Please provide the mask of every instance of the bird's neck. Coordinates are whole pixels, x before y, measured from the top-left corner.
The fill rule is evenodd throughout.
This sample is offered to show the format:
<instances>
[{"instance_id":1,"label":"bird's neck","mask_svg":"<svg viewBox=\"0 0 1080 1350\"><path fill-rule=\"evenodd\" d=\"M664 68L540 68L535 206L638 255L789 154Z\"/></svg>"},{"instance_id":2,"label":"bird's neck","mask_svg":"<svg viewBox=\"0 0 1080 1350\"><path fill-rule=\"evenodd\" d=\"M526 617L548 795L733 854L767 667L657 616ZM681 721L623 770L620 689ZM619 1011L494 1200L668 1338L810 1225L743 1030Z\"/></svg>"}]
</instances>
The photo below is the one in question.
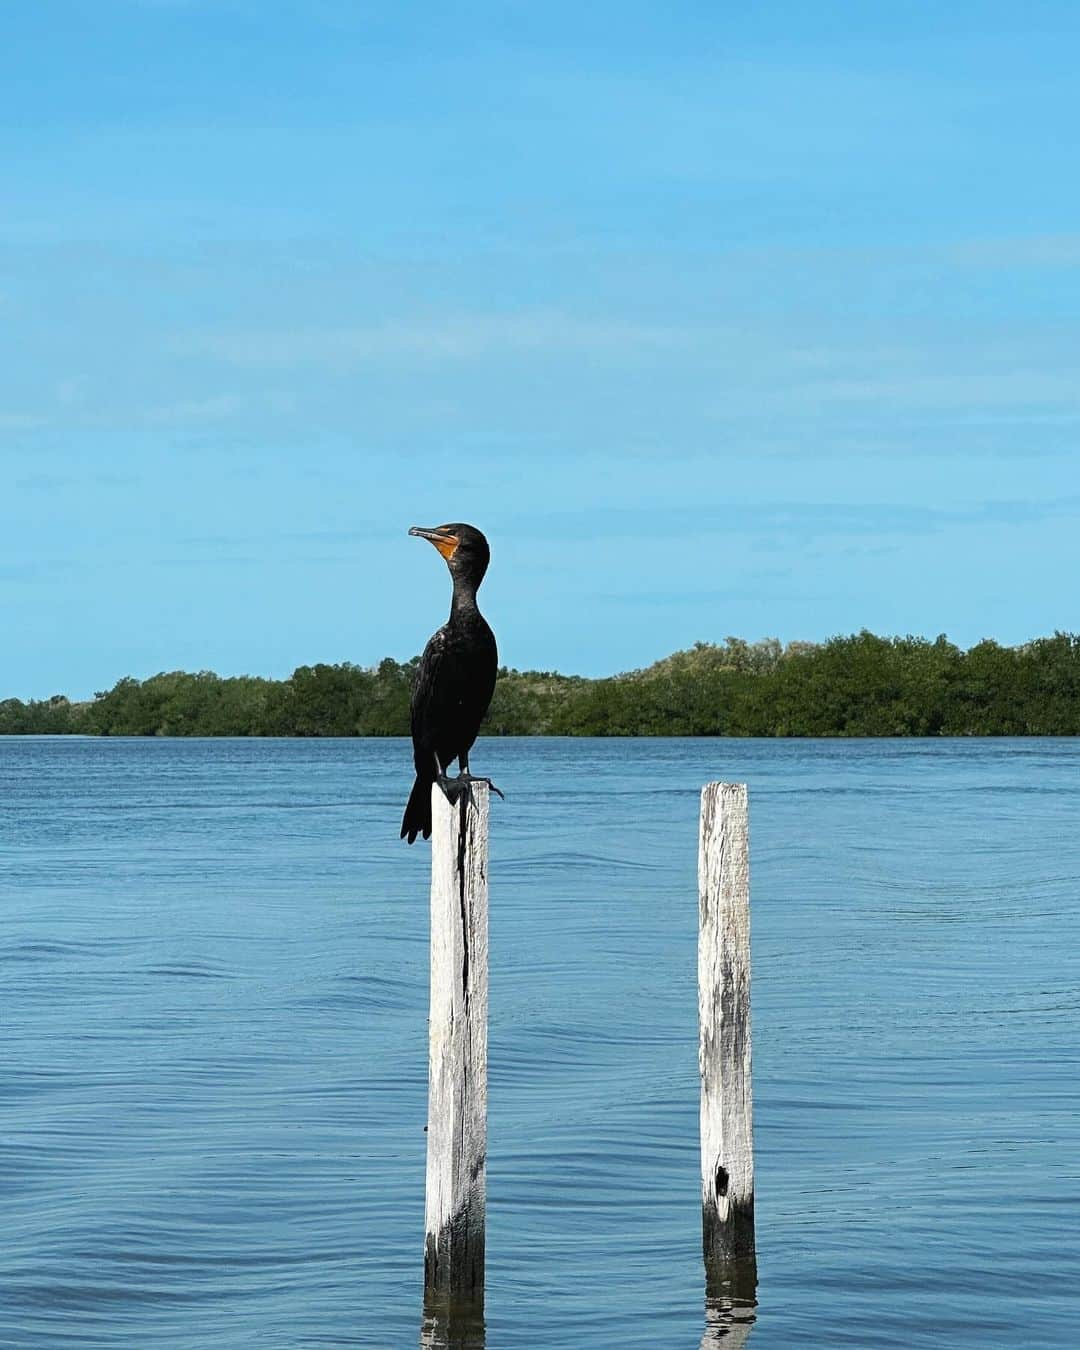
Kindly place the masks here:
<instances>
[{"instance_id":1,"label":"bird's neck","mask_svg":"<svg viewBox=\"0 0 1080 1350\"><path fill-rule=\"evenodd\" d=\"M455 576L453 580L453 590L451 608L451 618L465 618L478 613L477 594L477 584L466 578Z\"/></svg>"}]
</instances>

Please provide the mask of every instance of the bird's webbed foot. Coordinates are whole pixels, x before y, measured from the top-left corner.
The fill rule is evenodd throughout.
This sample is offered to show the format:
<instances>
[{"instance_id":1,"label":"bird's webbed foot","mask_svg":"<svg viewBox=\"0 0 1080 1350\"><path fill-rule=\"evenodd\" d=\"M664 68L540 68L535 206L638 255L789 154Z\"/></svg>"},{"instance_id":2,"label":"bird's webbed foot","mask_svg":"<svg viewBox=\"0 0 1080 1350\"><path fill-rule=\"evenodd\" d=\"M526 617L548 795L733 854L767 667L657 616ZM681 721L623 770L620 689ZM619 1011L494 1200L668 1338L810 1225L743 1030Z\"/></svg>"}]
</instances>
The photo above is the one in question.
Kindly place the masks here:
<instances>
[{"instance_id":1,"label":"bird's webbed foot","mask_svg":"<svg viewBox=\"0 0 1080 1350\"><path fill-rule=\"evenodd\" d=\"M451 805L455 805L467 787L460 778L451 778L441 771L436 780L438 785Z\"/></svg>"},{"instance_id":2,"label":"bird's webbed foot","mask_svg":"<svg viewBox=\"0 0 1080 1350\"><path fill-rule=\"evenodd\" d=\"M473 775L467 771L463 771L454 778L449 778L444 772L439 775L437 782L450 803L454 805L467 790L472 783L482 783L487 785L500 799L505 800L505 794L488 778Z\"/></svg>"},{"instance_id":3,"label":"bird's webbed foot","mask_svg":"<svg viewBox=\"0 0 1080 1350\"><path fill-rule=\"evenodd\" d=\"M466 785L473 783L483 783L502 800L505 800L505 795L494 783L490 778L481 776L473 776L467 769L458 775L457 781Z\"/></svg>"}]
</instances>

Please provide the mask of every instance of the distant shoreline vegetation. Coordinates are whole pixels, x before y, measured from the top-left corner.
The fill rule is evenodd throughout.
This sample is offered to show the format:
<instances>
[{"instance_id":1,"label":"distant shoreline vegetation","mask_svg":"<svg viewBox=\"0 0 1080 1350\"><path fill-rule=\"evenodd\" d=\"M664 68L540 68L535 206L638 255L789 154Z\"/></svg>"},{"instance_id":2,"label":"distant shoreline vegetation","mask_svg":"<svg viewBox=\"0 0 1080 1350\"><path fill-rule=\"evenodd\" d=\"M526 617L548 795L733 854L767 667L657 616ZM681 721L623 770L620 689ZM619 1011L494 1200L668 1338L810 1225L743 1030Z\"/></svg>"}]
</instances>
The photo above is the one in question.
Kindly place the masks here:
<instances>
[{"instance_id":1,"label":"distant shoreline vegetation","mask_svg":"<svg viewBox=\"0 0 1080 1350\"><path fill-rule=\"evenodd\" d=\"M821 643L727 640L720 644L699 643L638 671L598 679L502 669L484 735L825 737L1055 735L1080 735L1080 636L1063 632L1008 648L988 639L964 651L945 638L881 637L865 631ZM247 676L222 678L211 672L159 674L142 681L126 678L86 703L73 703L60 694L42 701L0 700L0 734L77 734L127 736L407 736L414 660L404 664L388 659L369 669L350 664L303 666L283 681Z\"/></svg>"}]
</instances>

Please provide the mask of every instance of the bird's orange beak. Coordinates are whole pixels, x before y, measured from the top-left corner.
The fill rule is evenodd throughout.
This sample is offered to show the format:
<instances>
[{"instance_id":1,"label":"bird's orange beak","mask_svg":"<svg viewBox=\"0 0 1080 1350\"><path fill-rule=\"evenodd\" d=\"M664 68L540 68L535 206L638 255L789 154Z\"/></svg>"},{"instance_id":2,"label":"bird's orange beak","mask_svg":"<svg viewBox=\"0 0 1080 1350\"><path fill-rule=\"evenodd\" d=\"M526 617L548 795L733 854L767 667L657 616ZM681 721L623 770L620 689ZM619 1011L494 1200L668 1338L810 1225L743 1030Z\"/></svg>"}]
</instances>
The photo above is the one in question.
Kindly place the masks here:
<instances>
[{"instance_id":1,"label":"bird's orange beak","mask_svg":"<svg viewBox=\"0 0 1080 1350\"><path fill-rule=\"evenodd\" d=\"M446 560L451 559L459 546L460 540L444 526L432 528L412 527L408 532L410 536L428 539Z\"/></svg>"}]
</instances>

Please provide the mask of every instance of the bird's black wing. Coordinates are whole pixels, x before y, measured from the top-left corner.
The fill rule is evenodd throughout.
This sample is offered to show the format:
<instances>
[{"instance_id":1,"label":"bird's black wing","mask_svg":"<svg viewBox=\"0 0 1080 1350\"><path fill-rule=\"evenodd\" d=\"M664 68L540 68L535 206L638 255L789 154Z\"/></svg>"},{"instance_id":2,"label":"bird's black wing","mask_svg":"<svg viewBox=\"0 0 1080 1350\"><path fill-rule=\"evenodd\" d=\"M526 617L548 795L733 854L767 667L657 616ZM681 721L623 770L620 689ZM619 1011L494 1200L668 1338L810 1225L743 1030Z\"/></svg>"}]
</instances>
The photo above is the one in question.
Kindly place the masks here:
<instances>
[{"instance_id":1,"label":"bird's black wing","mask_svg":"<svg viewBox=\"0 0 1080 1350\"><path fill-rule=\"evenodd\" d=\"M433 635L424 650L417 670L411 698L411 729L417 770L430 771L432 753L439 753L444 769L454 749L455 730L460 719L461 704L468 685L468 672L446 625Z\"/></svg>"},{"instance_id":2,"label":"bird's black wing","mask_svg":"<svg viewBox=\"0 0 1080 1350\"><path fill-rule=\"evenodd\" d=\"M473 743L490 705L496 684L498 663L497 650L494 637L487 625L481 621L482 627L474 636L474 647L470 664L470 676L462 698L463 725L466 729L466 738L460 748L467 752Z\"/></svg>"}]
</instances>

